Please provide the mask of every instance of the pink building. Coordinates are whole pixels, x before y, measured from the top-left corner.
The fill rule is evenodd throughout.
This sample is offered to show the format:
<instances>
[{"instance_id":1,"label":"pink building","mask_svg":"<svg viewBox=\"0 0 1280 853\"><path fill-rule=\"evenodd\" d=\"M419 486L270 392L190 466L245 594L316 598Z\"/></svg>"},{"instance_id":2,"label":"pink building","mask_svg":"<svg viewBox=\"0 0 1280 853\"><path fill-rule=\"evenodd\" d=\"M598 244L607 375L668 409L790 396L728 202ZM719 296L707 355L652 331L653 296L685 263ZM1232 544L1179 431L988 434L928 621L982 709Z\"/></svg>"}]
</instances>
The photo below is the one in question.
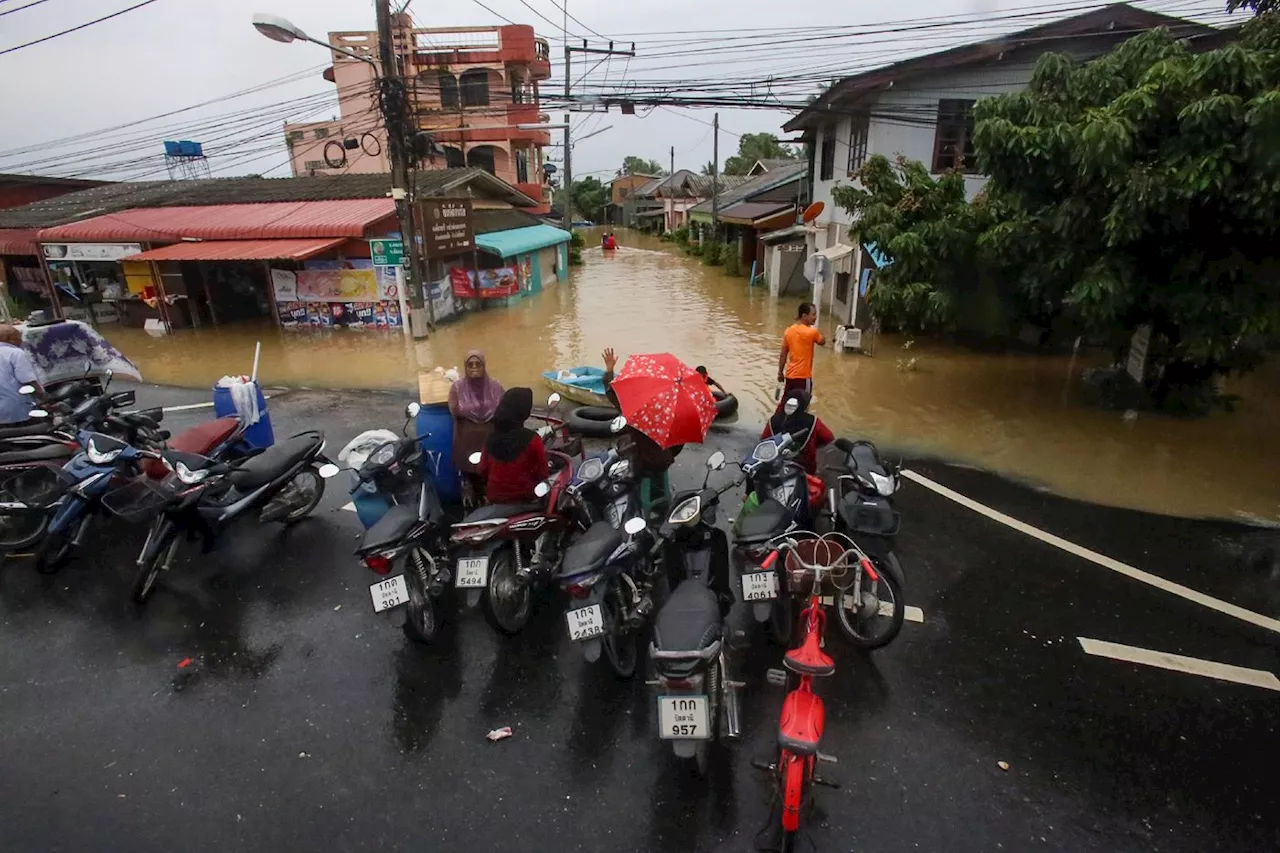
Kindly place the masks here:
<instances>
[{"instance_id":1,"label":"pink building","mask_svg":"<svg viewBox=\"0 0 1280 853\"><path fill-rule=\"evenodd\" d=\"M550 78L549 45L534 35L533 27L518 25L493 27L415 28L408 14L400 14L392 21L396 52L410 86L410 106L419 128L429 133L444 153L423 164L428 168L475 166L485 169L541 203L532 213L550 212L550 195L543 170L543 147L551 143L549 131L520 130L518 125L548 122L539 107L539 82ZM389 172L386 141L376 97L373 66L334 51L325 78L337 86L340 116L336 120L285 125L293 175ZM375 59L378 55L376 32L329 32L329 44Z\"/></svg>"}]
</instances>

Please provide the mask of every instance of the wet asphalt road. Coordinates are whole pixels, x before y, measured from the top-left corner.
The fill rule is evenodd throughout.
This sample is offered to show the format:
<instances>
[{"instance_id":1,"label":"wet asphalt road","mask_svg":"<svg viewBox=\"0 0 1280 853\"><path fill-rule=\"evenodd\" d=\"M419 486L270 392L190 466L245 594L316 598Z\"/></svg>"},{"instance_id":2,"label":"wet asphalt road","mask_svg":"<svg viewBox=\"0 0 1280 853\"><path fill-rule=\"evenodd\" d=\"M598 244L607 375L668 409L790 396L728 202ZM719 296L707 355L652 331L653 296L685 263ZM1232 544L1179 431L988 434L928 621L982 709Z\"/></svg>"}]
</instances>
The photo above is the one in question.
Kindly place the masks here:
<instances>
[{"instance_id":1,"label":"wet asphalt road","mask_svg":"<svg viewBox=\"0 0 1280 853\"><path fill-rule=\"evenodd\" d=\"M438 646L426 650L403 639L397 614L372 614L367 588L376 578L349 555L362 529L336 479L314 517L290 531L248 523L211 555L184 558L141 614L126 603L128 574L142 531L115 525L100 532L70 568L42 578L23 560L0 570L0 844L4 851L146 851L197 850L750 851L770 817L770 781L749 763L771 755L782 694L763 680L781 653L759 639L743 652L743 741L717 754L710 784L696 779L657 738L652 698L642 683L618 683L601 664L588 665L566 639L558 602L548 598L525 635L504 641L474 612L454 621ZM819 851L1164 850L1259 850L1280 848L1275 760L1280 693L1083 654L1076 637L1089 637L1277 672L1278 635L1100 568L984 518L910 482L898 499L905 519L898 550L908 576L907 601L923 609L924 624L907 623L897 643L869 658L856 656L833 630L837 674L819 685L829 713L824 749L841 760L830 772L844 787L820 790L809 839ZM1280 616L1280 534L1215 522L1192 522L1073 503L979 472L915 460L911 468L1002 511L1140 568L1273 617ZM404 400L388 395L293 392L271 402L277 434L319 425L333 453L362 428L399 426ZM201 392L143 388L139 403L170 405L208 399ZM672 480L682 486L709 450L691 447ZM211 415L199 409L166 416L174 431ZM734 456L750 438L738 431L715 437ZM506 724L516 736L493 745L483 735Z\"/></svg>"}]
</instances>

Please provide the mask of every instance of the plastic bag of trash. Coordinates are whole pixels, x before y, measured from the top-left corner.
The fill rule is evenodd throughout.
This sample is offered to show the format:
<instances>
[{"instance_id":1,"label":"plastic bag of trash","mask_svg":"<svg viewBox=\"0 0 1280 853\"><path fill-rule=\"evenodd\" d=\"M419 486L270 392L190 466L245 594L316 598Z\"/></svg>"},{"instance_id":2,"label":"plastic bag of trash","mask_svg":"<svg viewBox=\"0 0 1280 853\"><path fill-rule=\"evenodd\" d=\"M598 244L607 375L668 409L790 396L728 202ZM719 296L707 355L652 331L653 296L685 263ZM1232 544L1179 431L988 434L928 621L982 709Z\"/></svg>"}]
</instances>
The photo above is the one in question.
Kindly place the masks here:
<instances>
[{"instance_id":1,"label":"plastic bag of trash","mask_svg":"<svg viewBox=\"0 0 1280 853\"><path fill-rule=\"evenodd\" d=\"M362 467L370 454L386 443L398 441L400 437L396 433L386 429L376 429L362 432L350 441L338 454L338 463L356 470Z\"/></svg>"},{"instance_id":2,"label":"plastic bag of trash","mask_svg":"<svg viewBox=\"0 0 1280 853\"><path fill-rule=\"evenodd\" d=\"M217 387L228 389L237 414L243 423L250 425L256 424L260 420L261 414L258 404L257 384L245 376L224 376L217 382Z\"/></svg>"}]
</instances>

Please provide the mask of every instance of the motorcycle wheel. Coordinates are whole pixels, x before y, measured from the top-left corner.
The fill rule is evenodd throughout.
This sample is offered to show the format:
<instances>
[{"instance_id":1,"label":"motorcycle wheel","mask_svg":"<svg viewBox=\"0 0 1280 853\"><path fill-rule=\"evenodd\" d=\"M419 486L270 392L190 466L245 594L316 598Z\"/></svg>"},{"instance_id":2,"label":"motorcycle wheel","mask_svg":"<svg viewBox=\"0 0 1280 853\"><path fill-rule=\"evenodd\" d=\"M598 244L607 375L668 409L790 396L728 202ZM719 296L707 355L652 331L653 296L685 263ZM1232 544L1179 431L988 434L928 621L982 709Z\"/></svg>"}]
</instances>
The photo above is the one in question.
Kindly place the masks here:
<instances>
[{"instance_id":1,"label":"motorcycle wheel","mask_svg":"<svg viewBox=\"0 0 1280 853\"><path fill-rule=\"evenodd\" d=\"M74 554L74 548L73 541L82 523L87 523L87 519L56 532L49 532L40 544L36 552L36 569L42 574L55 574L69 562Z\"/></svg>"},{"instance_id":2,"label":"motorcycle wheel","mask_svg":"<svg viewBox=\"0 0 1280 853\"><path fill-rule=\"evenodd\" d=\"M776 644L784 648L789 648L795 631L796 616L794 599L784 591L772 603L769 620L769 632L771 637Z\"/></svg>"},{"instance_id":3,"label":"motorcycle wheel","mask_svg":"<svg viewBox=\"0 0 1280 853\"><path fill-rule=\"evenodd\" d=\"M304 467L294 477L286 488L294 493L290 497L291 502L295 500L301 502L297 509L292 510L282 519L282 523L287 526L295 524L310 515L323 497L325 485L325 481L314 468Z\"/></svg>"},{"instance_id":4,"label":"motorcycle wheel","mask_svg":"<svg viewBox=\"0 0 1280 853\"><path fill-rule=\"evenodd\" d=\"M866 616L859 612L860 608L849 598L846 591L837 591L834 602L839 624L843 632L855 647L865 650L874 650L884 647L894 640L901 630L905 615L905 604L900 584L894 579L901 571L895 554L889 553L887 560L893 562L893 572L886 568L880 570L877 590L878 602L876 613ZM890 606L886 614L886 605Z\"/></svg>"},{"instance_id":5,"label":"motorcycle wheel","mask_svg":"<svg viewBox=\"0 0 1280 853\"><path fill-rule=\"evenodd\" d=\"M180 541L176 530L171 527L149 556L142 559L131 586L130 594L133 601L139 605L144 604L153 592L160 573L175 554Z\"/></svg>"},{"instance_id":6,"label":"motorcycle wheel","mask_svg":"<svg viewBox=\"0 0 1280 853\"><path fill-rule=\"evenodd\" d=\"M605 623L610 626L609 631L601 638L606 658L614 672L620 679L629 679L634 676L639 658L638 632L634 631L623 633L620 626L624 619L622 607L623 591L620 582L615 578L610 584L602 602Z\"/></svg>"},{"instance_id":7,"label":"motorcycle wheel","mask_svg":"<svg viewBox=\"0 0 1280 853\"><path fill-rule=\"evenodd\" d=\"M487 619L498 631L507 636L514 636L524 629L531 616L532 590L530 584L521 581L517 576L514 555L510 548L501 548L491 557L485 602L485 611Z\"/></svg>"},{"instance_id":8,"label":"motorcycle wheel","mask_svg":"<svg viewBox=\"0 0 1280 853\"><path fill-rule=\"evenodd\" d=\"M439 630L439 622L435 604L430 595L420 588L420 582L411 571L405 574L410 599L406 607L405 621L402 626L403 633L411 640L418 643L429 644L435 640Z\"/></svg>"}]
</instances>

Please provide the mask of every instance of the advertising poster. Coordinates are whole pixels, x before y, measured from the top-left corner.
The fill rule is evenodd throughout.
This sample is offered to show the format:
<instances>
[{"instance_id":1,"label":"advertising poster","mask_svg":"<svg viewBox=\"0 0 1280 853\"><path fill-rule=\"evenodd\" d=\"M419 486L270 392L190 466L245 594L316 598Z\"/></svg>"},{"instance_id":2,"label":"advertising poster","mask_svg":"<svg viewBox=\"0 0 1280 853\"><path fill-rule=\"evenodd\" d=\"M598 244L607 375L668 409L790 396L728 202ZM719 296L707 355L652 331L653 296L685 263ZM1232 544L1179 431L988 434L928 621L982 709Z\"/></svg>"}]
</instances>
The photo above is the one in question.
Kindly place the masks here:
<instances>
[{"instance_id":1,"label":"advertising poster","mask_svg":"<svg viewBox=\"0 0 1280 853\"><path fill-rule=\"evenodd\" d=\"M271 269L271 282L276 302L294 302L298 301L297 290L297 279L295 271Z\"/></svg>"},{"instance_id":2,"label":"advertising poster","mask_svg":"<svg viewBox=\"0 0 1280 853\"><path fill-rule=\"evenodd\" d=\"M314 326L327 327L332 325L332 316L327 305L315 303L311 303L307 305L308 321L309 325Z\"/></svg>"},{"instance_id":3,"label":"advertising poster","mask_svg":"<svg viewBox=\"0 0 1280 853\"><path fill-rule=\"evenodd\" d=\"M450 282L455 295L462 298L499 298L514 295L520 291L519 271L515 266L502 268L473 271L454 268L450 272Z\"/></svg>"},{"instance_id":4,"label":"advertising poster","mask_svg":"<svg viewBox=\"0 0 1280 853\"><path fill-rule=\"evenodd\" d=\"M383 315L386 317L386 325L390 328L399 328L403 325L398 302L386 301L381 303Z\"/></svg>"},{"instance_id":5,"label":"advertising poster","mask_svg":"<svg viewBox=\"0 0 1280 853\"><path fill-rule=\"evenodd\" d=\"M329 309L332 316L332 325L335 327L345 327L350 325L354 317L353 303L336 303L329 303Z\"/></svg>"},{"instance_id":6,"label":"advertising poster","mask_svg":"<svg viewBox=\"0 0 1280 853\"><path fill-rule=\"evenodd\" d=\"M370 269L346 269L328 270L308 269L297 272L297 296L300 301L313 302L375 301L378 297L378 285L375 270Z\"/></svg>"},{"instance_id":7,"label":"advertising poster","mask_svg":"<svg viewBox=\"0 0 1280 853\"><path fill-rule=\"evenodd\" d=\"M277 302L278 310L282 326L291 327L308 324L308 314L306 305L298 301Z\"/></svg>"},{"instance_id":8,"label":"advertising poster","mask_svg":"<svg viewBox=\"0 0 1280 853\"><path fill-rule=\"evenodd\" d=\"M353 305L354 316L350 324L351 327L368 328L373 328L378 325L376 317L376 303L370 302L360 302Z\"/></svg>"}]
</instances>

